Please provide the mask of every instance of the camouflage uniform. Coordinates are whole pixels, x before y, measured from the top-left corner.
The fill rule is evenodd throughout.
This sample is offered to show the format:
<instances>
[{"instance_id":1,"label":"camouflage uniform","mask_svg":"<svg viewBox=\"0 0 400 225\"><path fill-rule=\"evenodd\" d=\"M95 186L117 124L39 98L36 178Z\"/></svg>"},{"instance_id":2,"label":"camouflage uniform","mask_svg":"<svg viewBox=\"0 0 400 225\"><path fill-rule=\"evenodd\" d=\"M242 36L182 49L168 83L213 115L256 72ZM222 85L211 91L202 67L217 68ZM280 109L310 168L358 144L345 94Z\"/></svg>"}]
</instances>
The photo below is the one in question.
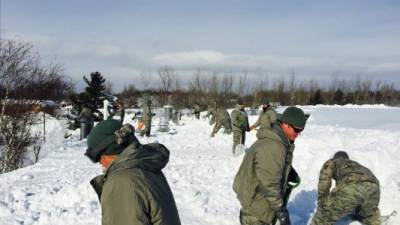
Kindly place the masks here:
<instances>
[{"instance_id":1,"label":"camouflage uniform","mask_svg":"<svg viewBox=\"0 0 400 225\"><path fill-rule=\"evenodd\" d=\"M275 110L271 107L270 107L268 108L267 108L261 112L256 122L251 127L251 129L253 129L257 127L262 125L263 124L267 124L272 130L272 125L277 119L277 114Z\"/></svg>"},{"instance_id":2,"label":"camouflage uniform","mask_svg":"<svg viewBox=\"0 0 400 225\"><path fill-rule=\"evenodd\" d=\"M214 137L221 127L224 127L224 132L225 134L229 134L232 132L231 123L231 119L229 114L226 110L222 109L218 109L212 114L212 118L210 122L210 123L214 121L215 121L215 125L211 134L211 137Z\"/></svg>"},{"instance_id":3,"label":"camouflage uniform","mask_svg":"<svg viewBox=\"0 0 400 225\"><path fill-rule=\"evenodd\" d=\"M248 120L248 118L243 105L238 104L231 114L232 125L233 137L233 151L237 145L240 144L244 144L245 142L245 132L250 130Z\"/></svg>"},{"instance_id":4,"label":"camouflage uniform","mask_svg":"<svg viewBox=\"0 0 400 225\"><path fill-rule=\"evenodd\" d=\"M362 223L366 225L380 225L380 213L378 207L380 196L379 182L369 169L352 160L344 158L338 158L336 159L331 159L325 162L320 172L318 187L318 204L317 211L314 216L311 223L313 225L327 225L333 224L343 217L353 214L352 213L355 209ZM336 181L336 187L330 192L332 178Z\"/></svg>"},{"instance_id":5,"label":"camouflage uniform","mask_svg":"<svg viewBox=\"0 0 400 225\"><path fill-rule=\"evenodd\" d=\"M151 105L151 101L149 100L144 104L143 108L143 112L142 116L145 127L141 134L142 136L147 135L145 136L150 136L151 128L151 123L152 113L150 105Z\"/></svg>"}]
</instances>

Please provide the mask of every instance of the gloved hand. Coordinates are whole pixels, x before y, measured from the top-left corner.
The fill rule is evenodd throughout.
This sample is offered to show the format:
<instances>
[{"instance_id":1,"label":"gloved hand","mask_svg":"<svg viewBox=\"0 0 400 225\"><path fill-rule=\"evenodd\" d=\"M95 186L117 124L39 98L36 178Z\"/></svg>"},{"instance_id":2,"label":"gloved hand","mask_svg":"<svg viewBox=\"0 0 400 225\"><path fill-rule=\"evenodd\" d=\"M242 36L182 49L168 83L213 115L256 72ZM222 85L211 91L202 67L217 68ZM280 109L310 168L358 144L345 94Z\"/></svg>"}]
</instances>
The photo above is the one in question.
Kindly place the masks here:
<instances>
[{"instance_id":1,"label":"gloved hand","mask_svg":"<svg viewBox=\"0 0 400 225\"><path fill-rule=\"evenodd\" d=\"M289 217L289 214L286 208L287 207L284 207L278 211L277 216L278 221L279 219L280 225L291 225Z\"/></svg>"},{"instance_id":2,"label":"gloved hand","mask_svg":"<svg viewBox=\"0 0 400 225\"><path fill-rule=\"evenodd\" d=\"M288 176L288 183L292 189L293 189L300 185L301 181L301 179L297 172L296 171L292 166Z\"/></svg>"}]
</instances>

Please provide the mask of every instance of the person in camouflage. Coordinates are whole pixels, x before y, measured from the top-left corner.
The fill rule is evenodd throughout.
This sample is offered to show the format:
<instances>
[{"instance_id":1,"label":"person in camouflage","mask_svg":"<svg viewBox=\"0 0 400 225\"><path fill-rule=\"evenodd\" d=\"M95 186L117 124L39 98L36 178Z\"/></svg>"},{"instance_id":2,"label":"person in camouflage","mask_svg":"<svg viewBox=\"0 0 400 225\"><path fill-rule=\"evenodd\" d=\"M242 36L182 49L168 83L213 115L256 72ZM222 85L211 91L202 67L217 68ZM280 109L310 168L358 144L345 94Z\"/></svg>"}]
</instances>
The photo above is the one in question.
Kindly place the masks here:
<instances>
[{"instance_id":1,"label":"person in camouflage","mask_svg":"<svg viewBox=\"0 0 400 225\"><path fill-rule=\"evenodd\" d=\"M93 128L94 124L94 118L92 110L88 107L84 106L81 111L78 118L79 118L79 121L81 129L80 132L81 132L80 136L80 140L81 140L87 137L87 136Z\"/></svg>"},{"instance_id":2,"label":"person in camouflage","mask_svg":"<svg viewBox=\"0 0 400 225\"><path fill-rule=\"evenodd\" d=\"M238 102L235 108L231 113L232 128L233 136L233 147L232 149L235 153L235 149L238 144L244 144L246 135L245 132L246 132L250 130L249 125L247 113L245 111L244 106L242 101L238 101Z\"/></svg>"},{"instance_id":3,"label":"person in camouflage","mask_svg":"<svg viewBox=\"0 0 400 225\"><path fill-rule=\"evenodd\" d=\"M145 125L145 127L141 134L141 136L147 135L145 136L149 137L150 136L151 128L152 113L151 108L151 100L149 99L147 100L146 100L144 105L143 106L142 118Z\"/></svg>"},{"instance_id":4,"label":"person in camouflage","mask_svg":"<svg viewBox=\"0 0 400 225\"><path fill-rule=\"evenodd\" d=\"M257 120L254 124L250 126L251 131L252 130L260 126L260 125L265 123L265 124L269 125L272 130L272 128L273 123L276 121L277 117L277 113L276 112L269 103L267 103L262 105L262 110Z\"/></svg>"},{"instance_id":5,"label":"person in camouflage","mask_svg":"<svg viewBox=\"0 0 400 225\"><path fill-rule=\"evenodd\" d=\"M290 225L289 215L286 206L291 190L300 183L300 177L292 166L293 152L295 147L293 143L305 126L307 118L302 110L296 107L288 107L279 117L272 130L268 124L262 124L257 135L257 140L246 152L242 162L233 182L233 188L241 204L242 208L240 212L240 223L243 225L274 225L277 219L281 225Z\"/></svg>"},{"instance_id":6,"label":"person in camouflage","mask_svg":"<svg viewBox=\"0 0 400 225\"><path fill-rule=\"evenodd\" d=\"M366 225L380 225L380 213L378 207L380 195L379 181L369 169L350 159L347 153L342 150L334 154L333 158L326 161L321 168L318 186L318 203L317 210L311 222L311 225L330 225L335 223L342 218L349 215L353 215L353 219L358 220ZM330 192L332 179L336 180L336 187Z\"/></svg>"},{"instance_id":7,"label":"person in camouflage","mask_svg":"<svg viewBox=\"0 0 400 225\"><path fill-rule=\"evenodd\" d=\"M195 116L196 119L200 119L201 106L200 105L198 102L196 102L193 107L193 112Z\"/></svg>"},{"instance_id":8,"label":"person in camouflage","mask_svg":"<svg viewBox=\"0 0 400 225\"><path fill-rule=\"evenodd\" d=\"M209 105L207 109L207 114L202 118L209 118L209 123L210 125L214 124L215 120L214 121L215 117L214 119L213 114L215 114L216 110L216 108L210 105ZM211 119L210 117L211 115Z\"/></svg>"},{"instance_id":9,"label":"person in camouflage","mask_svg":"<svg viewBox=\"0 0 400 225\"><path fill-rule=\"evenodd\" d=\"M215 123L215 125L211 134L210 137L214 137L221 127L224 127L224 133L227 134L231 134L232 130L231 125L231 119L229 114L227 110L220 108L219 108L211 113L212 117L210 121L210 123L212 126L211 122Z\"/></svg>"}]
</instances>

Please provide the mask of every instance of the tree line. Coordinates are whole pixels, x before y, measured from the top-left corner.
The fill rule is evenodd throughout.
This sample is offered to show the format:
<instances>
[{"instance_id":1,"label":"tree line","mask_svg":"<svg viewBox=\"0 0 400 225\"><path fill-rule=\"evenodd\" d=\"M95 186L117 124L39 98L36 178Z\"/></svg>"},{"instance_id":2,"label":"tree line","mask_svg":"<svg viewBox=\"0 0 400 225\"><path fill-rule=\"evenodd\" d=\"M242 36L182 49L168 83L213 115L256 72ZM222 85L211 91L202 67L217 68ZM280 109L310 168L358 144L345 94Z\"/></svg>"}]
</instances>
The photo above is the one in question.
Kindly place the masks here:
<instances>
[{"instance_id":1,"label":"tree line","mask_svg":"<svg viewBox=\"0 0 400 225\"><path fill-rule=\"evenodd\" d=\"M388 83L381 81L373 81L357 77L351 80L341 80L336 78L332 78L328 85L323 86L314 79L301 80L297 81L294 73L288 78L277 78L269 79L268 75L264 74L257 74L256 78L251 79L247 73L240 74L224 73L218 73L214 71L204 71L196 70L184 84L172 67L163 67L154 73L147 71L142 73L139 80L142 82L141 88L137 88L133 83L126 85L120 92L115 93L127 106L136 104L139 97L145 95L150 95L154 97L160 105L169 104L175 105L178 108L191 108L196 101L204 106L212 104L216 104L223 107L232 107L237 99L241 99L247 107L255 107L267 102L274 102L283 105L298 105L335 104L339 105L352 104L383 104L391 106L400 105L400 92L393 83ZM112 92L112 85L109 85L109 92ZM150 81L153 81L153 86Z\"/></svg>"},{"instance_id":2,"label":"tree line","mask_svg":"<svg viewBox=\"0 0 400 225\"><path fill-rule=\"evenodd\" d=\"M246 72L235 74L231 72L218 72L210 70L196 70L185 79L181 79L173 68L168 66L161 67L156 71L143 71L139 76L140 89L132 83L125 86L121 91L114 93L112 89L112 80L107 80L108 76L96 72L90 73L90 80L84 76L84 80L88 85L84 93L76 93L72 80L63 74L63 69L60 64L44 65L31 44L18 42L13 40L0 40L0 174L23 166L24 153L40 139L36 134L32 133L32 127L40 122L40 118L32 108L32 100L53 100L58 103L66 99L79 104L88 104L94 108L101 108L101 100L113 95L118 97L119 103L126 107L139 106L141 98L153 98L156 106L171 104L177 109L190 108L196 103L202 104L204 111L210 105L215 105L227 108L233 107L238 99L242 100L247 107L256 107L263 103L278 102L282 105L349 104L373 104L400 105L400 92L393 83L388 83L357 78L350 80L332 79L328 85L323 86L315 80L296 80L294 73L288 78L269 78L267 74L259 73L252 77Z\"/></svg>"}]
</instances>

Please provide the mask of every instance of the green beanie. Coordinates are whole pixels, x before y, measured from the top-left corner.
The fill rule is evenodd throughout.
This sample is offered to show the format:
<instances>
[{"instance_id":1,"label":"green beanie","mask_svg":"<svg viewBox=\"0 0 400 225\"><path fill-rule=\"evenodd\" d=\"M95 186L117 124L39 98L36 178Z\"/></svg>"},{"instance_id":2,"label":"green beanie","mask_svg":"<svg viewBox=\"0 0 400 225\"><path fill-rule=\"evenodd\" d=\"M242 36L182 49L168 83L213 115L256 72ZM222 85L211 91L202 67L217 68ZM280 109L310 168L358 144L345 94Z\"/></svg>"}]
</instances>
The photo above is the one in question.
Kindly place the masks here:
<instances>
[{"instance_id":1,"label":"green beanie","mask_svg":"<svg viewBox=\"0 0 400 225\"><path fill-rule=\"evenodd\" d=\"M93 129L90 133L87 138L87 144L88 148L86 154L92 161L97 162L101 155L116 155L121 153L124 148L116 143L115 131L120 129L122 127L122 123L120 121L112 119L108 119L98 123Z\"/></svg>"},{"instance_id":2,"label":"green beanie","mask_svg":"<svg viewBox=\"0 0 400 225\"><path fill-rule=\"evenodd\" d=\"M304 114L303 110L297 107L291 106L292 107L288 107L280 116L279 120L286 123L291 125L297 128L303 129L304 128L308 117Z\"/></svg>"},{"instance_id":3,"label":"green beanie","mask_svg":"<svg viewBox=\"0 0 400 225\"><path fill-rule=\"evenodd\" d=\"M333 157L333 159L337 159L341 158L345 159L349 159L349 158L348 154L344 151L339 151L335 153Z\"/></svg>"}]
</instances>

